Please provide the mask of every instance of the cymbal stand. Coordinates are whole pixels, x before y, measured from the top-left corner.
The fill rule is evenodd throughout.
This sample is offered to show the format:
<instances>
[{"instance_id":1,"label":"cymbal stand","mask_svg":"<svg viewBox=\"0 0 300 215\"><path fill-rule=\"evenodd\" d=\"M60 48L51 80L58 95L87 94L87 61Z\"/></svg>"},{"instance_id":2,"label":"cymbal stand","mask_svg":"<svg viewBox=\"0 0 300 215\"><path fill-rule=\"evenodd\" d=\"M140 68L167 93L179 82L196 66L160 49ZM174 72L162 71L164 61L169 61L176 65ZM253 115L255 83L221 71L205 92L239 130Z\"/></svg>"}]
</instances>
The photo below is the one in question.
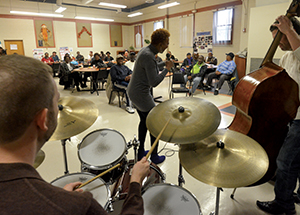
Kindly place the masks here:
<instances>
[{"instance_id":1,"label":"cymbal stand","mask_svg":"<svg viewBox=\"0 0 300 215\"><path fill-rule=\"evenodd\" d=\"M220 195L220 191L223 191L223 189L219 187L217 187L216 198L216 202L215 211L210 213L210 215L219 215L219 209Z\"/></svg>"},{"instance_id":2,"label":"cymbal stand","mask_svg":"<svg viewBox=\"0 0 300 215\"><path fill-rule=\"evenodd\" d=\"M63 173L68 174L69 173L68 168L67 160L66 149L66 140L69 140L67 139L63 139L65 140L61 140L62 145L63 149L63 153L65 166L65 172Z\"/></svg>"},{"instance_id":3,"label":"cymbal stand","mask_svg":"<svg viewBox=\"0 0 300 215\"><path fill-rule=\"evenodd\" d=\"M234 188L234 189L231 195L230 194L231 199L234 199L234 195L237 189L238 188Z\"/></svg>"},{"instance_id":4,"label":"cymbal stand","mask_svg":"<svg viewBox=\"0 0 300 215\"><path fill-rule=\"evenodd\" d=\"M182 166L179 160L179 169L178 182L178 186L182 187L182 184L185 184L185 180L182 174Z\"/></svg>"}]
</instances>

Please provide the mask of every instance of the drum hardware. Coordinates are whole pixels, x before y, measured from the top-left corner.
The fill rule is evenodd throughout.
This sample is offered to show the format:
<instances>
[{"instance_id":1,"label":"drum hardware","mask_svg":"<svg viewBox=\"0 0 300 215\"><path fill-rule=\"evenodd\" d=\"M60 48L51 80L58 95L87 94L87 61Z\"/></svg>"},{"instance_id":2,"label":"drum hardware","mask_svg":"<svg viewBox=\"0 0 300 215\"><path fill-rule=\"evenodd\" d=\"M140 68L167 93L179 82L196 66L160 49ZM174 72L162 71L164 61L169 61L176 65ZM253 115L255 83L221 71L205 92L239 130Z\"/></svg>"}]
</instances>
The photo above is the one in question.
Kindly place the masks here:
<instances>
[{"instance_id":1,"label":"drum hardware","mask_svg":"<svg viewBox=\"0 0 300 215\"><path fill-rule=\"evenodd\" d=\"M164 124L171 118L170 124L160 139L164 141L179 144L187 144L194 143L207 137L214 133L218 127L220 123L221 119L221 115L219 109L215 105L208 101L203 99L192 97L187 98L177 98L166 101L158 105L151 110L147 118L146 123L148 129L154 136L158 136Z\"/></svg>"},{"instance_id":2,"label":"drum hardware","mask_svg":"<svg viewBox=\"0 0 300 215\"><path fill-rule=\"evenodd\" d=\"M178 182L178 186L182 187L182 184L185 184L185 180L182 174L182 166L179 160L179 169Z\"/></svg>"},{"instance_id":3,"label":"drum hardware","mask_svg":"<svg viewBox=\"0 0 300 215\"><path fill-rule=\"evenodd\" d=\"M137 140L136 135L134 135L134 139L130 141L127 145L128 147L128 149L132 147L133 145L134 149L134 163L136 163L138 158L138 148L140 144L139 140Z\"/></svg>"},{"instance_id":4,"label":"drum hardware","mask_svg":"<svg viewBox=\"0 0 300 215\"><path fill-rule=\"evenodd\" d=\"M67 160L66 147L66 140L69 140L70 142L70 138L68 139L61 140L63 150L63 154L65 167L65 172L63 173L68 174L69 173L68 168Z\"/></svg>"}]
</instances>

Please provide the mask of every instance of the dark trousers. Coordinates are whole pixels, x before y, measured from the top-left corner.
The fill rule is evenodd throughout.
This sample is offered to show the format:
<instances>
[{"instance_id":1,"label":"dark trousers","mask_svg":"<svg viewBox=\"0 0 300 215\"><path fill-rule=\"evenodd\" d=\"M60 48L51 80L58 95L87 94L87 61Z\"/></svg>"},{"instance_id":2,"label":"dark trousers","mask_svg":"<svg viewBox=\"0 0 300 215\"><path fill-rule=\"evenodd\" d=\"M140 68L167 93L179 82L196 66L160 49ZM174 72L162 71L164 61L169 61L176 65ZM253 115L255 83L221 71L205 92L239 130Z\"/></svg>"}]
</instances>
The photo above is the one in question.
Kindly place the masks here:
<instances>
[{"instance_id":1,"label":"dark trousers","mask_svg":"<svg viewBox=\"0 0 300 215\"><path fill-rule=\"evenodd\" d=\"M146 112L142 112L137 109L138 115L139 113L140 121L138 129L138 138L140 142L139 151L138 149L139 153L143 153L145 151L144 146L145 141L147 132L146 119L150 111ZM156 139L149 131L151 142L151 146L152 146ZM152 153L153 154L157 154L158 150L158 144L157 144Z\"/></svg>"},{"instance_id":2,"label":"dark trousers","mask_svg":"<svg viewBox=\"0 0 300 215\"><path fill-rule=\"evenodd\" d=\"M79 83L81 83L81 78L78 72L73 72L67 75L70 77L68 79L70 80L67 82L65 82L65 87L70 87L70 86L72 83L72 79L74 80L75 86L79 86Z\"/></svg>"},{"instance_id":3,"label":"dark trousers","mask_svg":"<svg viewBox=\"0 0 300 215\"><path fill-rule=\"evenodd\" d=\"M217 78L218 80L219 78L219 82L217 83L217 87L215 88L220 89L221 89L222 86L225 80L230 80L232 76L233 75L229 75L223 74L218 75L214 72L215 73L211 73L208 75L208 79L206 83L207 85L211 85L213 79Z\"/></svg>"}]
</instances>

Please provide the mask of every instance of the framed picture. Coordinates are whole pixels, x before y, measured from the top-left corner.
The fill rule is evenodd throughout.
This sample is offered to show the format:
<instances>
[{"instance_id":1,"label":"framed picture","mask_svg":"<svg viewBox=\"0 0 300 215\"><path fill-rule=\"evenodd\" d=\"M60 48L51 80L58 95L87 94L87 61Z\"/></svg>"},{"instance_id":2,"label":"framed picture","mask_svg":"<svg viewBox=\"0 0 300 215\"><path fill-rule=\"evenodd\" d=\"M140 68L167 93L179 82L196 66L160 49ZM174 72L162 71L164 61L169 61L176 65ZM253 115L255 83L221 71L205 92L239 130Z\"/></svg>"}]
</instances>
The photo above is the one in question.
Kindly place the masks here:
<instances>
[{"instance_id":1,"label":"framed picture","mask_svg":"<svg viewBox=\"0 0 300 215\"><path fill-rule=\"evenodd\" d=\"M122 26L120 25L109 25L110 27L110 39L111 47L121 47L123 46L122 41Z\"/></svg>"},{"instance_id":2,"label":"framed picture","mask_svg":"<svg viewBox=\"0 0 300 215\"><path fill-rule=\"evenodd\" d=\"M37 48L55 48L55 41L54 37L53 24L52 20L43 20L35 19L34 22L35 31L36 41Z\"/></svg>"},{"instance_id":3,"label":"framed picture","mask_svg":"<svg viewBox=\"0 0 300 215\"><path fill-rule=\"evenodd\" d=\"M85 22L76 22L76 27L77 39L77 43L78 47L92 47L92 36L91 23Z\"/></svg>"}]
</instances>

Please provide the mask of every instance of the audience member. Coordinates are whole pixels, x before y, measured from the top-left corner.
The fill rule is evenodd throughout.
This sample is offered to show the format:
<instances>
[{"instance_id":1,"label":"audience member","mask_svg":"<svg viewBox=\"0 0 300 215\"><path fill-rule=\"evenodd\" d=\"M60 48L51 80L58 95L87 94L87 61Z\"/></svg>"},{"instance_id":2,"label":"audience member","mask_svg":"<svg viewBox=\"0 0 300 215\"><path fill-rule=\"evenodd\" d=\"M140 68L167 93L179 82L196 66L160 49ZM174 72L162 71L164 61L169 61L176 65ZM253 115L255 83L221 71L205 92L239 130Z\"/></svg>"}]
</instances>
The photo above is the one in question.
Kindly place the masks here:
<instances>
[{"instance_id":1,"label":"audience member","mask_svg":"<svg viewBox=\"0 0 300 215\"><path fill-rule=\"evenodd\" d=\"M105 57L106 57L103 51L101 51L100 54L101 59L104 61Z\"/></svg>"},{"instance_id":2,"label":"audience member","mask_svg":"<svg viewBox=\"0 0 300 215\"><path fill-rule=\"evenodd\" d=\"M60 61L58 56L57 55L55 51L53 51L52 54L51 58L53 59L54 63L58 63Z\"/></svg>"},{"instance_id":3,"label":"audience member","mask_svg":"<svg viewBox=\"0 0 300 215\"><path fill-rule=\"evenodd\" d=\"M186 84L189 80L190 83L193 83L192 87L189 92L189 96L190 95L194 94L201 81L203 78L207 68L207 66L204 61L204 56L200 55L198 59L198 62L191 68L186 70L186 74L184 76L185 82Z\"/></svg>"},{"instance_id":4,"label":"audience member","mask_svg":"<svg viewBox=\"0 0 300 215\"><path fill-rule=\"evenodd\" d=\"M91 66L94 66L98 68L106 67L106 66L100 57L100 54L99 53L95 53L94 55L94 59L91 63ZM98 78L96 77L97 73L85 72L84 74L83 83L82 87L87 87L86 83L87 81L87 77L91 77L89 76L93 75L93 79L94 79ZM94 90L96 90L95 87L95 86L93 86ZM98 88L97 84L96 82L96 88L97 86Z\"/></svg>"},{"instance_id":5,"label":"audience member","mask_svg":"<svg viewBox=\"0 0 300 215\"><path fill-rule=\"evenodd\" d=\"M77 91L80 91L79 84L80 82L81 84L81 78L78 72L72 72L74 69L75 68L73 64L71 64L71 59L69 56L65 55L64 59L64 63L62 63L61 68L61 75L62 75L60 79L60 84L62 84L64 85L64 89L68 89L71 85L72 83L72 79L74 79L75 84Z\"/></svg>"},{"instance_id":6,"label":"audience member","mask_svg":"<svg viewBox=\"0 0 300 215\"><path fill-rule=\"evenodd\" d=\"M94 198L90 192L84 192L80 189L73 191L75 187L81 184L81 182L76 182L68 184L62 189L45 182L33 166L37 153L51 137L57 125L58 107L59 94L55 83L51 75L51 69L36 59L18 55L5 56L0 58L0 84L1 92L6 92L0 94L1 105L0 115L1 119L0 124L0 177L1 199L0 204L1 214L21 214L25 215L38 214L50 215L57 214L88 215L88 214L109 215ZM133 167L127 196L124 202L121 214L139 215L144 213L143 204L143 200L141 196L141 184L144 178L150 173L149 163L144 157L141 161L136 163Z\"/></svg>"},{"instance_id":7,"label":"audience member","mask_svg":"<svg viewBox=\"0 0 300 215\"><path fill-rule=\"evenodd\" d=\"M84 63L84 56L79 53L81 52L77 51L76 61L79 63Z\"/></svg>"},{"instance_id":8,"label":"audience member","mask_svg":"<svg viewBox=\"0 0 300 215\"><path fill-rule=\"evenodd\" d=\"M212 55L214 54L210 51L208 54L208 55L205 60L206 63L209 64L217 65L217 58Z\"/></svg>"},{"instance_id":9,"label":"audience member","mask_svg":"<svg viewBox=\"0 0 300 215\"><path fill-rule=\"evenodd\" d=\"M166 62L163 62L162 58L158 56L158 54L155 55L155 60L157 63L159 70L160 71L162 71L164 69L165 63Z\"/></svg>"},{"instance_id":10,"label":"audience member","mask_svg":"<svg viewBox=\"0 0 300 215\"><path fill-rule=\"evenodd\" d=\"M128 51L127 50L125 51L123 57L124 55L124 60L125 62L131 59L130 58Z\"/></svg>"},{"instance_id":11,"label":"audience member","mask_svg":"<svg viewBox=\"0 0 300 215\"><path fill-rule=\"evenodd\" d=\"M127 112L132 114L135 112L133 108L130 100L127 94L127 87L131 78L132 70L127 67L128 66L123 65L124 58L120 53L117 57L117 64L111 67L110 72L112 82L126 87L123 92L125 93L126 101L126 110ZM122 90L122 88L118 88L121 90ZM119 86L114 86L117 87Z\"/></svg>"},{"instance_id":12,"label":"audience member","mask_svg":"<svg viewBox=\"0 0 300 215\"><path fill-rule=\"evenodd\" d=\"M191 53L187 53L187 58L185 58L183 62L180 70L183 72L188 68L190 68L194 63L194 61L192 57L191 58Z\"/></svg>"},{"instance_id":13,"label":"audience member","mask_svg":"<svg viewBox=\"0 0 300 215\"><path fill-rule=\"evenodd\" d=\"M106 52L106 56L104 60L105 61L112 61L115 59L111 56L109 55L112 54L108 51Z\"/></svg>"},{"instance_id":14,"label":"audience member","mask_svg":"<svg viewBox=\"0 0 300 215\"><path fill-rule=\"evenodd\" d=\"M226 54L226 60L219 64L216 70L216 72L211 73L208 75L208 79L205 87L206 89L210 89L212 88L211 84L213 79L215 78L219 78L219 83L218 81L217 86L214 92L214 95L218 95L221 88L225 80L230 80L235 69L236 69L236 65L234 61L233 62L234 55L231 51L230 53Z\"/></svg>"},{"instance_id":15,"label":"audience member","mask_svg":"<svg viewBox=\"0 0 300 215\"><path fill-rule=\"evenodd\" d=\"M45 52L45 56L43 57L41 61L51 66L53 64L54 60L51 58L49 56L48 52Z\"/></svg>"},{"instance_id":16,"label":"audience member","mask_svg":"<svg viewBox=\"0 0 300 215\"><path fill-rule=\"evenodd\" d=\"M94 60L94 58L93 51L90 51L88 57L87 58L88 62L90 62Z\"/></svg>"},{"instance_id":17,"label":"audience member","mask_svg":"<svg viewBox=\"0 0 300 215\"><path fill-rule=\"evenodd\" d=\"M134 66L135 62L135 54L136 56L135 52L131 52L129 57L129 61L127 61L124 65L128 67L129 69L133 71Z\"/></svg>"},{"instance_id":18,"label":"audience member","mask_svg":"<svg viewBox=\"0 0 300 215\"><path fill-rule=\"evenodd\" d=\"M198 53L194 53L193 56L194 63L195 62L199 61L198 60L199 54Z\"/></svg>"}]
</instances>

